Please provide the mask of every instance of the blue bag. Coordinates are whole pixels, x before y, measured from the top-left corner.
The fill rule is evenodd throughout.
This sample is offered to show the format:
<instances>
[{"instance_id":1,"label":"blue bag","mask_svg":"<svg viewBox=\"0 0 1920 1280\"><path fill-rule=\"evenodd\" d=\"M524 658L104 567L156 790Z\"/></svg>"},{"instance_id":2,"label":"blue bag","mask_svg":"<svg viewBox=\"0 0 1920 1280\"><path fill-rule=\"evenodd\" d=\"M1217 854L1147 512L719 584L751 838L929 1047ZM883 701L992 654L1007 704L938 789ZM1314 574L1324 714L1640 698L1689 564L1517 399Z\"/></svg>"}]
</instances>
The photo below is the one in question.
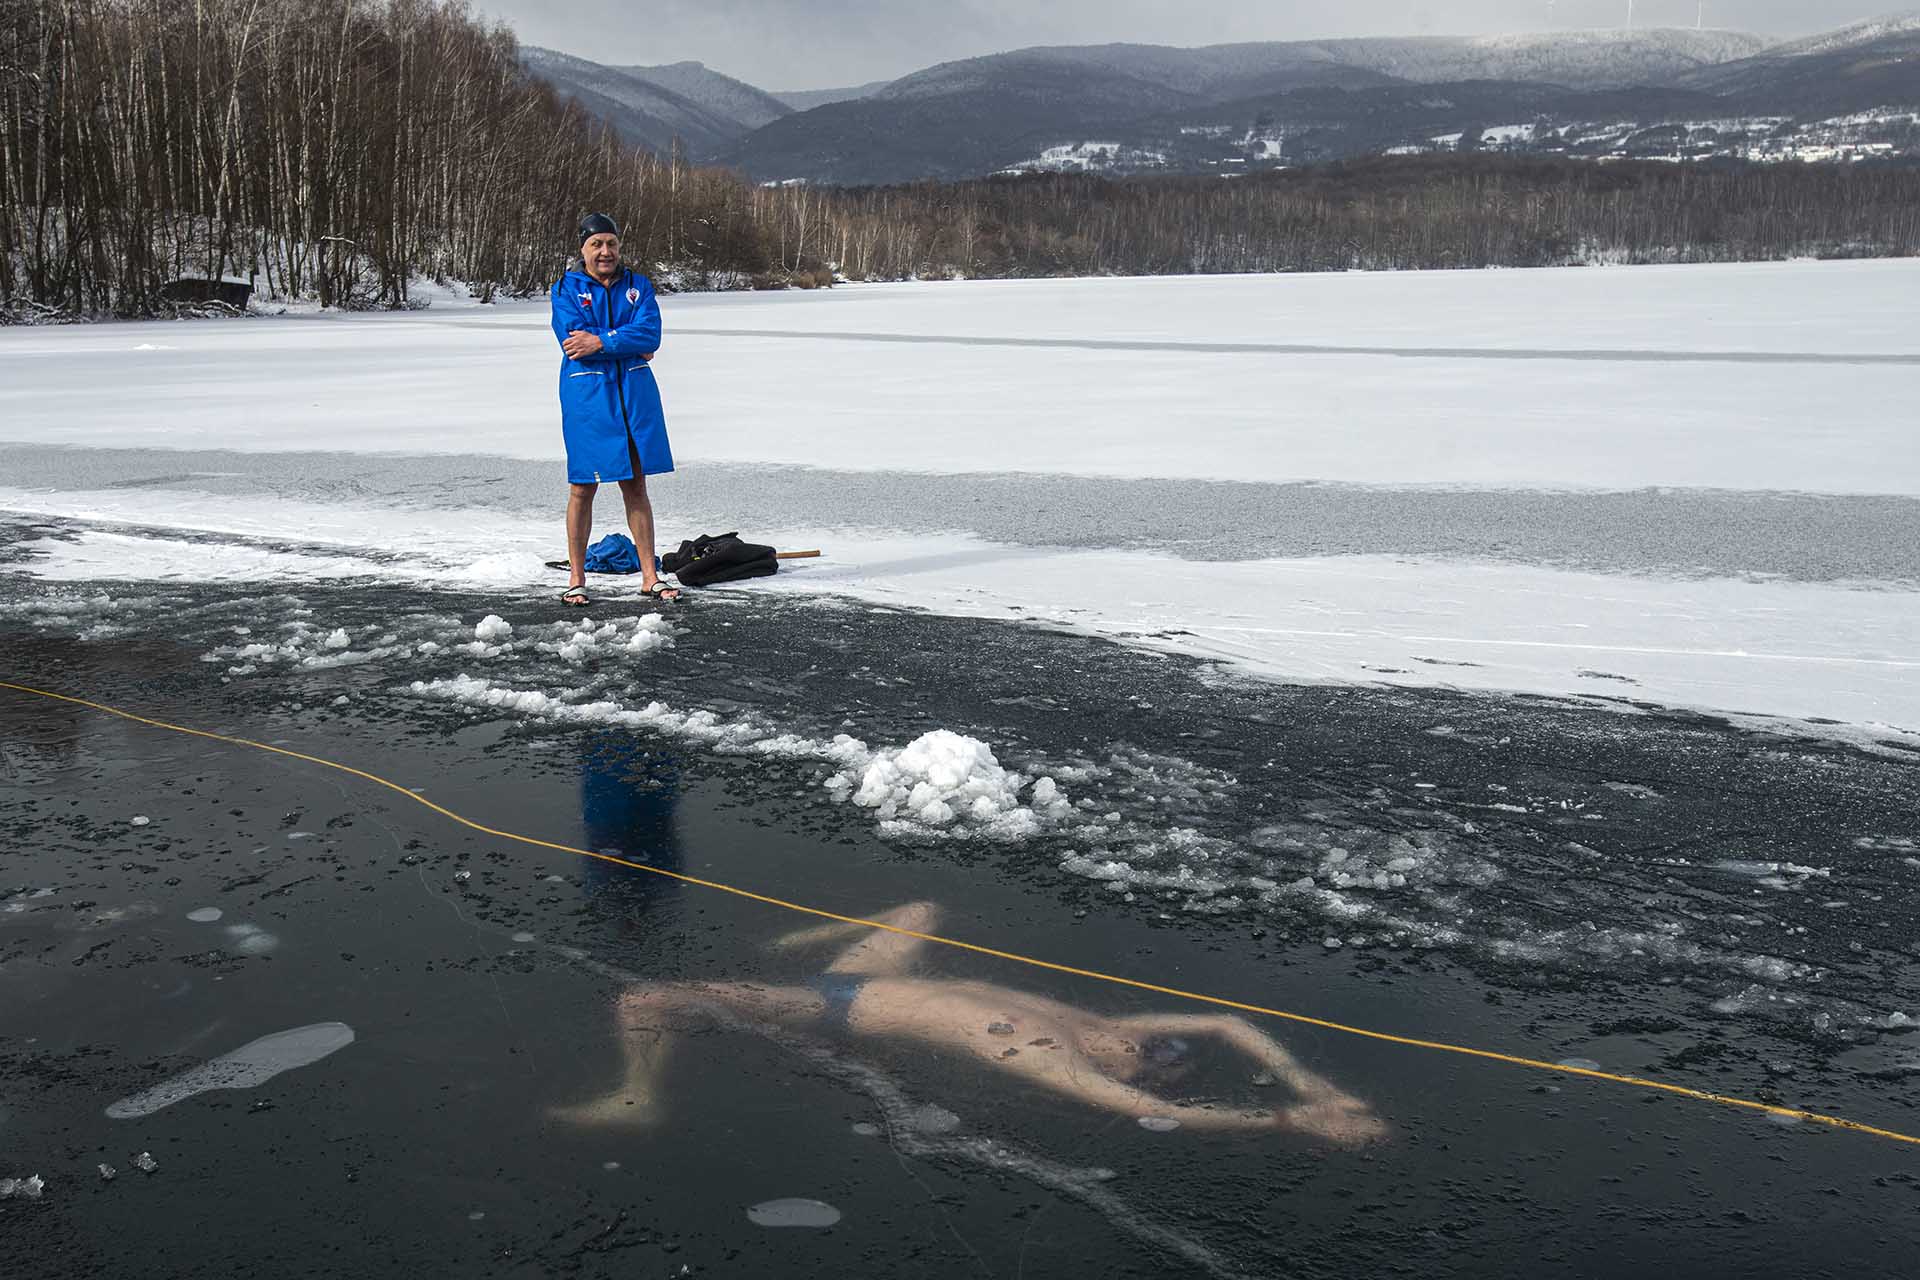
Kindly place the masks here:
<instances>
[{"instance_id":1,"label":"blue bag","mask_svg":"<svg viewBox=\"0 0 1920 1280\"><path fill-rule=\"evenodd\" d=\"M601 574L631 574L640 572L641 567L636 547L625 534L613 533L592 544L586 551L585 572Z\"/></svg>"}]
</instances>

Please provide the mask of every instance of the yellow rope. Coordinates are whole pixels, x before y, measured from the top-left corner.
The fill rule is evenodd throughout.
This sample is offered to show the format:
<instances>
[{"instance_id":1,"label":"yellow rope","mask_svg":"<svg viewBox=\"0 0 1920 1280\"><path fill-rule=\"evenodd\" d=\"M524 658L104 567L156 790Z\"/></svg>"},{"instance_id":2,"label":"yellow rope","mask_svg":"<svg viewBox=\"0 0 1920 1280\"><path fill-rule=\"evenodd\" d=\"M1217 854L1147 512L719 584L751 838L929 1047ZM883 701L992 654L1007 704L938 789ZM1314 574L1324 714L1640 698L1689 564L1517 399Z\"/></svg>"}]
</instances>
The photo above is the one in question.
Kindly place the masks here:
<instances>
[{"instance_id":1,"label":"yellow rope","mask_svg":"<svg viewBox=\"0 0 1920 1280\"><path fill-rule=\"evenodd\" d=\"M826 920L890 932L944 946L1054 972L1247 1013L1255 1014L1380 1042L1436 1051L1555 1073L1578 1076L1814 1123L1918 1146L1919 1137L1831 1115L1758 1102L1654 1080L1361 1028L1315 1017L1062 964L875 921L856 918L609 855L486 826L454 812L384 777L327 759L247 739L192 728L142 716L112 706L1 680L0 687L86 708L164 730L267 752L346 773L390 790L466 828L491 837L598 860Z\"/></svg>"}]
</instances>

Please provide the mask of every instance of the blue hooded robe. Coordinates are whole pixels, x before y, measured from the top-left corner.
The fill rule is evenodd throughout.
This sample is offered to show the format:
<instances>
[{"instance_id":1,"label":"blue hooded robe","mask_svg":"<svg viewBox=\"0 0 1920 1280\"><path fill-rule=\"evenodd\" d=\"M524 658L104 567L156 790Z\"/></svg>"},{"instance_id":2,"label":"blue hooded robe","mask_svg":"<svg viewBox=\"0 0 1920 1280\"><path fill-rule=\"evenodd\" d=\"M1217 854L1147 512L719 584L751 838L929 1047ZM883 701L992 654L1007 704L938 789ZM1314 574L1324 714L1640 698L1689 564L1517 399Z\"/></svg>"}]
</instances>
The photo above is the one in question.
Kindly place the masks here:
<instances>
[{"instance_id":1,"label":"blue hooded robe","mask_svg":"<svg viewBox=\"0 0 1920 1280\"><path fill-rule=\"evenodd\" d=\"M625 268L612 286L604 286L581 269L568 271L551 289L552 329L562 344L573 331L591 332L603 342L603 350L579 361L564 355L558 383L570 483L583 484L633 479L633 458L637 457L641 475L662 474L674 469L658 388L645 357L659 348L662 321L654 290L647 278Z\"/></svg>"}]
</instances>

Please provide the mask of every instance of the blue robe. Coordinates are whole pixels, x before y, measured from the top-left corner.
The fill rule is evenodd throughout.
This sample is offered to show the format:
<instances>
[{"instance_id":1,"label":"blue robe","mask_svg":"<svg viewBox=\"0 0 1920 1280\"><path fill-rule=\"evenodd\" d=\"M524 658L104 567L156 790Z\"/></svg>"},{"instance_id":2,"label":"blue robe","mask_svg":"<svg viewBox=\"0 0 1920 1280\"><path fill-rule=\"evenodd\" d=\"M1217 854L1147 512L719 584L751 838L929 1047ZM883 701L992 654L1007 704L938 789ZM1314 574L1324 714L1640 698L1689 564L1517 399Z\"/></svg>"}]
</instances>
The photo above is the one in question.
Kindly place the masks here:
<instances>
[{"instance_id":1,"label":"blue robe","mask_svg":"<svg viewBox=\"0 0 1920 1280\"><path fill-rule=\"evenodd\" d=\"M644 355L651 355L661 344L661 319L654 289L646 277L625 269L610 288L578 269L567 272L551 289L552 328L560 344L574 331L591 332L603 342L602 351L580 360L563 356L558 385L570 483L583 484L633 479L633 458L637 457L642 475L662 474L674 469L658 388Z\"/></svg>"}]
</instances>

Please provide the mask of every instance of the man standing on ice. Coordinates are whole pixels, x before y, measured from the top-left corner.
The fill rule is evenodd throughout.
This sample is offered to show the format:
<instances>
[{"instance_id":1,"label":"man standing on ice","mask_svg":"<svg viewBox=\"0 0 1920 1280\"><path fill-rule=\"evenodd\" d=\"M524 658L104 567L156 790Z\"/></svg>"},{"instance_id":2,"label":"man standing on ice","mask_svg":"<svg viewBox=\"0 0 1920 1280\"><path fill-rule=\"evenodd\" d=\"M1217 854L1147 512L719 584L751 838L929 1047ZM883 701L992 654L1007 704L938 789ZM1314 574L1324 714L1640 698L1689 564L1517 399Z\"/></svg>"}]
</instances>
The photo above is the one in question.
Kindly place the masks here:
<instances>
[{"instance_id":1,"label":"man standing on ice","mask_svg":"<svg viewBox=\"0 0 1920 1280\"><path fill-rule=\"evenodd\" d=\"M583 217L578 230L582 269L568 271L551 291L552 328L564 354L558 386L570 485L566 523L570 585L560 598L571 607L590 605L584 574L594 498L600 482L618 481L630 532L638 552L643 592L658 600L677 600L678 590L662 582L656 573L653 515L644 477L674 470L660 397L649 364L661 341L661 317L654 290L648 278L622 266L618 225L604 213Z\"/></svg>"}]
</instances>

